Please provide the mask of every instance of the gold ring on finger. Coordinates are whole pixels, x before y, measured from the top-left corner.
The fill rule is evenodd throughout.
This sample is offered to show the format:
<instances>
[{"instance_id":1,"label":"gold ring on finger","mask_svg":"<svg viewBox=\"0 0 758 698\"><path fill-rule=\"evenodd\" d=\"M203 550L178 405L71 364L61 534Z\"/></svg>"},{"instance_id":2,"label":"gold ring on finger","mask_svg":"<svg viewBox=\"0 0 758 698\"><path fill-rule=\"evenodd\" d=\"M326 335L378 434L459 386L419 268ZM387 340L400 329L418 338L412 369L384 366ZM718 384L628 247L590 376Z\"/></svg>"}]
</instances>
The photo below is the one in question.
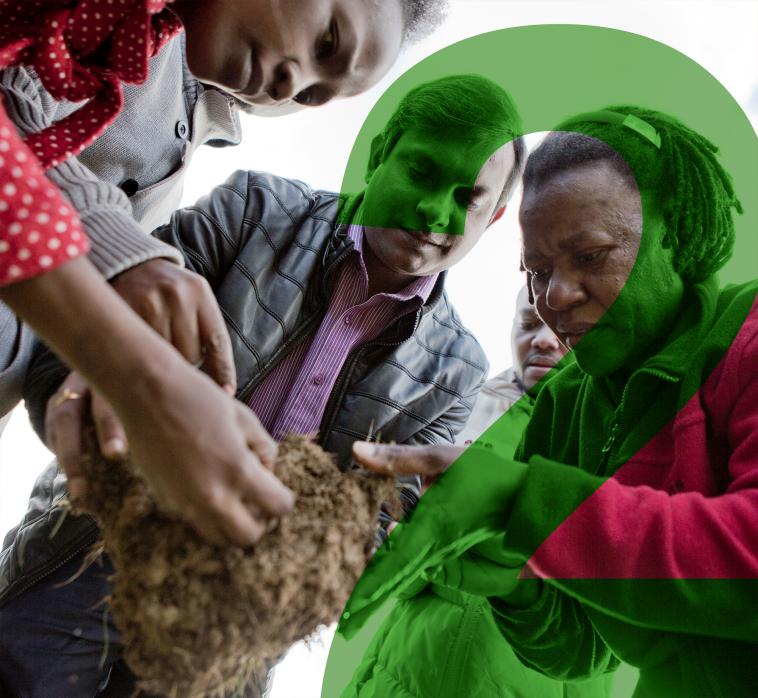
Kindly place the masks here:
<instances>
[{"instance_id":1,"label":"gold ring on finger","mask_svg":"<svg viewBox=\"0 0 758 698\"><path fill-rule=\"evenodd\" d=\"M84 398L81 394L71 390L69 388L65 388L54 400L53 405L56 408L60 407L63 403L69 400L76 400Z\"/></svg>"}]
</instances>

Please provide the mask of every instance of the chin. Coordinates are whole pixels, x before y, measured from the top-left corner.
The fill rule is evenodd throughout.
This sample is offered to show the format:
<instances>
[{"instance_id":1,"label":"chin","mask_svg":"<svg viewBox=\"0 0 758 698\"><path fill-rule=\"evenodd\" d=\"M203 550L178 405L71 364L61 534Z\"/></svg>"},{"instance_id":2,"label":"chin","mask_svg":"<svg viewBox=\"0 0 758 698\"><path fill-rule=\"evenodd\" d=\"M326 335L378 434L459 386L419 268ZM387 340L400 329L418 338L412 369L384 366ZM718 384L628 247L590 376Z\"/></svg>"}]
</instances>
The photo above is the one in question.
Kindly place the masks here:
<instances>
[{"instance_id":1,"label":"chin","mask_svg":"<svg viewBox=\"0 0 758 698\"><path fill-rule=\"evenodd\" d=\"M408 276L419 277L426 276L434 272L425 271L425 270L423 265L419 265L409 264L405 262L394 264L390 262L385 264L391 270L396 273Z\"/></svg>"},{"instance_id":2,"label":"chin","mask_svg":"<svg viewBox=\"0 0 758 698\"><path fill-rule=\"evenodd\" d=\"M389 249L386 254L384 249L377 249L372 246L372 251L375 257L387 268L393 272L406 275L421 276L427 275L434 272L426 270L433 268L433 261L428 259L417 250L411 248L404 251L402 245L398 244L395 249ZM398 250L403 250L406 254L398 254Z\"/></svg>"}]
</instances>

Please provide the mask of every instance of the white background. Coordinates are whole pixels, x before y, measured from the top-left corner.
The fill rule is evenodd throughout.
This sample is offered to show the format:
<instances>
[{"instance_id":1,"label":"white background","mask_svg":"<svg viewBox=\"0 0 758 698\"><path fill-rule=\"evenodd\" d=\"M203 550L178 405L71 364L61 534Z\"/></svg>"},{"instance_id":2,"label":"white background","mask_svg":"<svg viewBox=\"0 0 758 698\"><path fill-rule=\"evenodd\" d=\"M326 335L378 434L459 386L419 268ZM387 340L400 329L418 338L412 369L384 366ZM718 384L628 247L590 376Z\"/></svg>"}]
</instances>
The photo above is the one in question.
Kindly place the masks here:
<instances>
[{"instance_id":1,"label":"white background","mask_svg":"<svg viewBox=\"0 0 758 698\"><path fill-rule=\"evenodd\" d=\"M756 125L758 121L758 0L620 1L452 0L450 18L439 32L405 54L387 78L374 89L361 97L278 119L243 117L244 138L242 146L220 150L204 147L197 154L187 179L184 203L191 203L236 169L260 169L303 180L314 187L339 190L348 153L364 118L380 94L395 78L420 59L453 42L482 32L513 26L548 23L589 24L627 30L659 40L683 52L710 71L734 95ZM504 219L488 232L474 251L449 274L448 291L462 318L483 344L495 373L510 365L509 331L514 297L522 281L518 271L518 228L515 214L518 202L512 202ZM33 480L51 457L29 429L23 408L17 408L0 442L0 535L22 517ZM296 646L277 670L272 698L306 698L318 696L331 633L327 631L310 651L303 645Z\"/></svg>"}]
</instances>

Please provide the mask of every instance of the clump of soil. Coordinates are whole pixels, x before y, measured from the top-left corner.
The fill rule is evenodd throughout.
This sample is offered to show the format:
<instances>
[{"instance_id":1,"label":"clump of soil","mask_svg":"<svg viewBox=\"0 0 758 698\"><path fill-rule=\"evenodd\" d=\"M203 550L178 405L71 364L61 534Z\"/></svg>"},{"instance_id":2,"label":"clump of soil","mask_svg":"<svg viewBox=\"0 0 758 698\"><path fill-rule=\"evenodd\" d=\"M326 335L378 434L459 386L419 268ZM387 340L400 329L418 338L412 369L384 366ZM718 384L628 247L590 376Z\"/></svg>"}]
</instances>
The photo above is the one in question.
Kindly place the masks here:
<instances>
[{"instance_id":1,"label":"clump of soil","mask_svg":"<svg viewBox=\"0 0 758 698\"><path fill-rule=\"evenodd\" d=\"M258 675L296 642L337 619L370 556L380 505L395 498L393 481L356 472L343 473L320 447L303 437L288 437L281 445L275 474L298 495L295 511L285 517L251 549L213 546L204 542L188 525L158 509L147 487L128 462L104 461L91 438L83 466L89 481L87 498L77 502L77 508L93 514L100 523L105 550L109 553L116 571L108 606L123 637L125 661L140 680L140 689L176 698L222 695L244 686L251 676Z\"/></svg>"}]
</instances>

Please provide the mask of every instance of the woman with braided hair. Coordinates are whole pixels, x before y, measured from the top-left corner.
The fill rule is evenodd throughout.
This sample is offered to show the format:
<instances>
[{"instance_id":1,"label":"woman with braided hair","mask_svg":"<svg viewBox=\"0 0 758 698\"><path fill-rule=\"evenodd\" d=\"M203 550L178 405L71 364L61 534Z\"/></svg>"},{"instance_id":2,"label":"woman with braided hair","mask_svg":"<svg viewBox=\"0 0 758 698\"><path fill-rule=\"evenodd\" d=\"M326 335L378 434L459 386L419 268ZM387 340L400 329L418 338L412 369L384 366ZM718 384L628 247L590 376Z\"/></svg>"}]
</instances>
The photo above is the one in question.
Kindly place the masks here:
<instances>
[{"instance_id":1,"label":"woman with braided hair","mask_svg":"<svg viewBox=\"0 0 758 698\"><path fill-rule=\"evenodd\" d=\"M393 534L391 550L378 558L355 589L344 624L420 573L438 583L487 597L500 631L524 664L556 678L577 680L613 671L621 660L641 670L634 697L754 695L758 624L758 281L720 288L717 273L730 257L734 241L733 211L741 211L731 180L718 161L714 145L676 119L653 110L616 106L567 120L531 154L526 165L520 217L523 237L523 262L538 314L572 351L562 367L545 378L514 458L498 450L498 434L509 427L509 412L465 453L441 446L417 449L359 444L354 449L359 460L376 471L439 476L457 457L458 461L422 499L410 523ZM434 513L443 506L448 517L443 528Z\"/></svg>"}]
</instances>

